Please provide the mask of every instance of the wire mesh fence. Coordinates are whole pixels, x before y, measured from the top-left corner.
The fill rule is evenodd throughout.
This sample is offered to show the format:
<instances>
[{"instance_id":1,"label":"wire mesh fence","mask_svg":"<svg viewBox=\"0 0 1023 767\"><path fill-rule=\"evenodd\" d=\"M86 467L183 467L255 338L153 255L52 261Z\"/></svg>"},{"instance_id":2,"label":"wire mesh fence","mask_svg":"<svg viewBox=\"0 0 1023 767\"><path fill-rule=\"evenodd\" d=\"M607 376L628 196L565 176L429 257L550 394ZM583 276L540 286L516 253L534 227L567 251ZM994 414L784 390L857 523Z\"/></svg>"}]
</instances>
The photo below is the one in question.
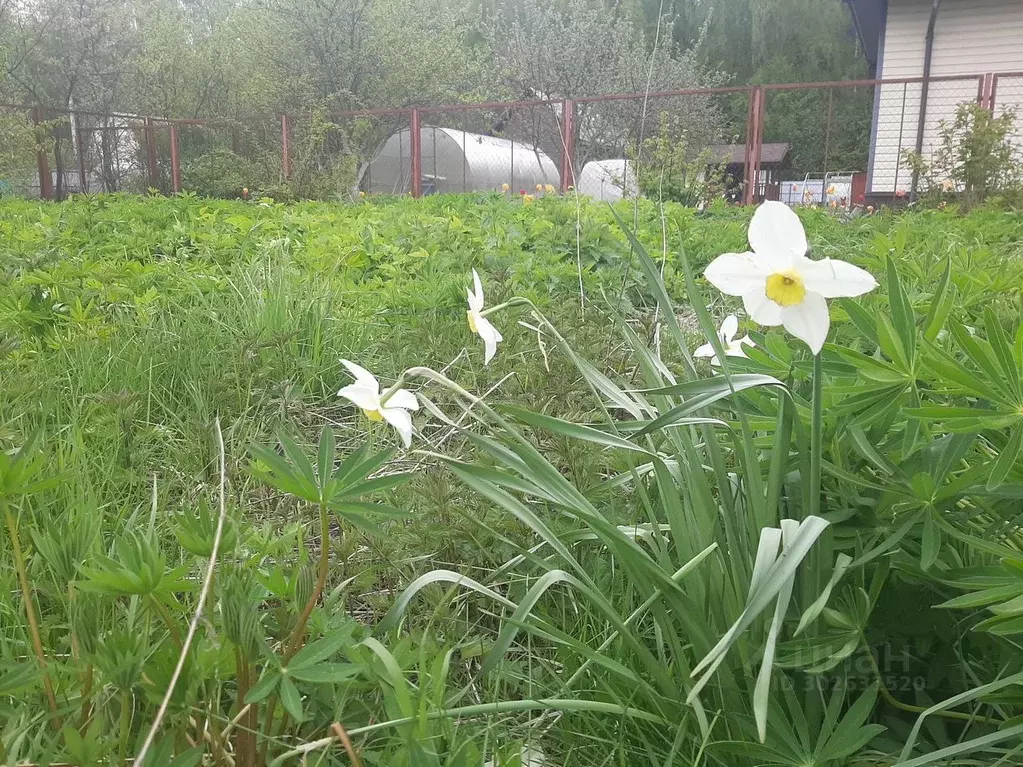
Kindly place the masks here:
<instances>
[{"instance_id":1,"label":"wire mesh fence","mask_svg":"<svg viewBox=\"0 0 1023 767\"><path fill-rule=\"evenodd\" d=\"M40 110L41 121L45 123L48 142L46 162L50 176L49 185L54 197L61 199L71 193L110 192L123 191L140 193L145 191L149 184L146 156L149 129L143 118L131 116L77 112L52 112Z\"/></svg>"},{"instance_id":2,"label":"wire mesh fence","mask_svg":"<svg viewBox=\"0 0 1023 767\"><path fill-rule=\"evenodd\" d=\"M995 74L992 79L989 98L990 102L989 106L996 117L1008 112L1019 118L1023 102L1023 72ZM1023 151L1023 127L1017 119L1014 140L1017 149Z\"/></svg>"},{"instance_id":3,"label":"wire mesh fence","mask_svg":"<svg viewBox=\"0 0 1023 767\"><path fill-rule=\"evenodd\" d=\"M843 86L766 86L764 97L764 144L775 148L769 155L762 153L762 169L770 168L774 183L762 196L796 205L823 205L847 208L863 202L863 189L852 190L855 175L866 170L871 147L871 110L875 88L870 84Z\"/></svg>"},{"instance_id":4,"label":"wire mesh fence","mask_svg":"<svg viewBox=\"0 0 1023 767\"><path fill-rule=\"evenodd\" d=\"M933 78L928 84L918 80L880 84L876 89L874 131L871 142L872 152L870 170L870 193L886 193L901 197L914 193L914 174L907 160L907 153L917 154L926 159L932 158L940 143L940 132L943 121L952 120L960 103L978 103L983 87L983 78L973 77Z\"/></svg>"},{"instance_id":5,"label":"wire mesh fence","mask_svg":"<svg viewBox=\"0 0 1023 767\"><path fill-rule=\"evenodd\" d=\"M979 103L998 113L1023 103L1023 72L985 75L739 87L520 102L468 104L229 119L188 120L0 106L0 193L60 199L74 193L186 191L213 197L269 196L280 199L344 199L366 194L427 195L449 193L553 194L572 188L601 200L641 194L693 204L718 197L749 203L771 198L789 203L849 207L880 197L911 196L916 191L906 152L917 152L926 160L939 148L942 121L952 119L960 103Z\"/></svg>"},{"instance_id":6,"label":"wire mesh fence","mask_svg":"<svg viewBox=\"0 0 1023 767\"><path fill-rule=\"evenodd\" d=\"M274 166L278 171L274 196L323 199L349 198L368 190L370 163L387 141L408 127L408 110L368 110L361 112L328 114L320 113L284 116L280 118L280 161ZM394 166L405 181L410 177L411 157L402 157ZM380 188L379 192L404 193L400 186L392 189Z\"/></svg>"}]
</instances>

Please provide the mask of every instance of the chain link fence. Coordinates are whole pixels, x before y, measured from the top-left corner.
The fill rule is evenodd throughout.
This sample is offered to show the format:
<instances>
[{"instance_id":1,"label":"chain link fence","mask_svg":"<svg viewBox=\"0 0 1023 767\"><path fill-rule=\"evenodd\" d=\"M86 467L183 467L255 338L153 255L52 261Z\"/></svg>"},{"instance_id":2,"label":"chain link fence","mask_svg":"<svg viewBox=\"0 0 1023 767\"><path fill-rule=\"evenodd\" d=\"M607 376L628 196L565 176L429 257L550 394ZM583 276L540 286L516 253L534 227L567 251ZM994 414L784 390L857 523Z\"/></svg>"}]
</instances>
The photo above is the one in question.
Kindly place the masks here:
<instances>
[{"instance_id":1,"label":"chain link fence","mask_svg":"<svg viewBox=\"0 0 1023 767\"><path fill-rule=\"evenodd\" d=\"M939 146L941 124L964 102L979 103L998 113L1023 104L1023 72L969 76L754 86L642 94L618 94L584 99L471 104L272 116L242 120L212 119L185 120L0 106L0 193L59 199L75 193L186 191L213 197L269 196L278 199L352 199L365 195L425 195L455 193L555 194L571 189L609 201L638 194L695 205L719 197L746 204L769 198L797 204L850 207L878 199L912 196L914 179L905 157L908 150L929 158Z\"/></svg>"},{"instance_id":2,"label":"chain link fence","mask_svg":"<svg viewBox=\"0 0 1023 767\"><path fill-rule=\"evenodd\" d=\"M1023 106L1023 72L995 74L992 79L989 98L990 102L989 106L996 117L1009 111L1017 117L1014 143L1019 150L1023 151L1023 126L1019 121L1021 110Z\"/></svg>"}]
</instances>

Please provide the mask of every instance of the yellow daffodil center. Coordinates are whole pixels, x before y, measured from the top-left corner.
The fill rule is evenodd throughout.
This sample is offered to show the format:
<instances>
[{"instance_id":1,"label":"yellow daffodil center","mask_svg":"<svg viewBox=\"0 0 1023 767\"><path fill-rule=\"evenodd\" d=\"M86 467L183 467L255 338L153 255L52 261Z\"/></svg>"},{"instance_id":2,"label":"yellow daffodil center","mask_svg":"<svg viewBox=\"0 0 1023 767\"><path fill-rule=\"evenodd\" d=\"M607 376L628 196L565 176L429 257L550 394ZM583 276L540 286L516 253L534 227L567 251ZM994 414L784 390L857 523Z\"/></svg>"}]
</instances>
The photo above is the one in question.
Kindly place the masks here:
<instances>
[{"instance_id":1,"label":"yellow daffodil center","mask_svg":"<svg viewBox=\"0 0 1023 767\"><path fill-rule=\"evenodd\" d=\"M383 416L379 410L374 410L364 409L364 412L369 421L379 422L384 420Z\"/></svg>"},{"instance_id":2,"label":"yellow daffodil center","mask_svg":"<svg viewBox=\"0 0 1023 767\"><path fill-rule=\"evenodd\" d=\"M467 311L467 315L468 323L470 330L474 333L478 333L477 326L474 317L474 313L471 311Z\"/></svg>"},{"instance_id":3,"label":"yellow daffodil center","mask_svg":"<svg viewBox=\"0 0 1023 767\"><path fill-rule=\"evenodd\" d=\"M806 290L802 278L795 271L787 271L772 274L767 279L766 294L769 299L782 306L791 306L801 304L805 298Z\"/></svg>"}]
</instances>

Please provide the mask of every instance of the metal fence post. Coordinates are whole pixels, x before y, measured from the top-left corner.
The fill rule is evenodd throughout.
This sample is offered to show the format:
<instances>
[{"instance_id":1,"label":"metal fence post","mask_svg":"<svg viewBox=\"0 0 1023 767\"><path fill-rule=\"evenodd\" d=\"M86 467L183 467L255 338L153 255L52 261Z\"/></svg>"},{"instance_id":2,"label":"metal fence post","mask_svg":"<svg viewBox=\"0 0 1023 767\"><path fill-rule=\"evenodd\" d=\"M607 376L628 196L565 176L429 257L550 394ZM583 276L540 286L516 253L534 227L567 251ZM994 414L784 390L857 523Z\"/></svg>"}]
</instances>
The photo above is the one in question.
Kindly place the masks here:
<instances>
[{"instance_id":1,"label":"metal fence post","mask_svg":"<svg viewBox=\"0 0 1023 767\"><path fill-rule=\"evenodd\" d=\"M145 129L147 164L147 170L149 178L150 187L157 188L158 183L157 152L155 130L154 124L152 118L146 116L145 121Z\"/></svg>"},{"instance_id":2,"label":"metal fence post","mask_svg":"<svg viewBox=\"0 0 1023 767\"><path fill-rule=\"evenodd\" d=\"M575 129L575 102L570 99L564 99L562 103L562 145L561 192L565 193L575 184L574 177Z\"/></svg>"},{"instance_id":3,"label":"metal fence post","mask_svg":"<svg viewBox=\"0 0 1023 767\"><path fill-rule=\"evenodd\" d=\"M762 201L763 193L759 191L761 188L760 182L763 144L764 125L766 116L766 92L764 87L759 87L759 96L757 120L757 133L755 138L754 171L754 175L756 182L754 203ZM766 191L766 185L763 190Z\"/></svg>"},{"instance_id":4,"label":"metal fence post","mask_svg":"<svg viewBox=\"0 0 1023 767\"><path fill-rule=\"evenodd\" d=\"M48 155L45 145L45 132L38 128L44 120L44 115L41 107L35 107L32 111L32 120L37 129L35 133L38 144L37 151L37 164L40 186L40 196L44 199L53 199L53 193L52 178L49 167Z\"/></svg>"},{"instance_id":5,"label":"metal fence post","mask_svg":"<svg viewBox=\"0 0 1023 767\"><path fill-rule=\"evenodd\" d=\"M75 141L77 145L78 175L79 173L79 191L83 193L88 193L88 179L86 167L85 150L85 139L84 132L78 120L75 120Z\"/></svg>"},{"instance_id":6,"label":"metal fence post","mask_svg":"<svg viewBox=\"0 0 1023 767\"><path fill-rule=\"evenodd\" d=\"M291 175L291 169L289 123L287 114L281 114L281 121L282 145L282 173L285 180L290 179Z\"/></svg>"},{"instance_id":7,"label":"metal fence post","mask_svg":"<svg viewBox=\"0 0 1023 767\"><path fill-rule=\"evenodd\" d=\"M410 143L411 165L411 193L413 198L418 198L422 196L422 157L421 134L421 121L419 108L412 108L410 114Z\"/></svg>"},{"instance_id":8,"label":"metal fence post","mask_svg":"<svg viewBox=\"0 0 1023 767\"><path fill-rule=\"evenodd\" d=\"M748 113L744 176L743 205L755 205L759 181L760 160L763 132L764 90L762 85L750 89L750 101Z\"/></svg>"},{"instance_id":9,"label":"metal fence post","mask_svg":"<svg viewBox=\"0 0 1023 767\"><path fill-rule=\"evenodd\" d=\"M176 124L172 122L169 127L172 180L172 192L177 194L181 189L180 162L179 157L177 128Z\"/></svg>"}]
</instances>

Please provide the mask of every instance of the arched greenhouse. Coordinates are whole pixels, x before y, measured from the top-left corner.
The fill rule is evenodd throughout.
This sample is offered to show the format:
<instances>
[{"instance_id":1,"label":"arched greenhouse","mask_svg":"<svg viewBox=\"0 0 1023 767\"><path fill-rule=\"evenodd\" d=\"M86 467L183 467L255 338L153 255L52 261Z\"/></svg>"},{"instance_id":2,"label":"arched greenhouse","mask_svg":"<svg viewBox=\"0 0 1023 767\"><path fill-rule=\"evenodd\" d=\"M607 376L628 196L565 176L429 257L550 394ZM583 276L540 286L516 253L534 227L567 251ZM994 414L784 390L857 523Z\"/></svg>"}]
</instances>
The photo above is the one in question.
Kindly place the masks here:
<instances>
[{"instance_id":1,"label":"arched greenhouse","mask_svg":"<svg viewBox=\"0 0 1023 767\"><path fill-rule=\"evenodd\" d=\"M631 163L625 159L607 159L605 160L593 160L585 164L579 174L576 185L578 192L601 201L617 201L624 197L633 198L638 195L638 184L635 171Z\"/></svg>"},{"instance_id":2,"label":"arched greenhouse","mask_svg":"<svg viewBox=\"0 0 1023 767\"><path fill-rule=\"evenodd\" d=\"M421 186L423 195L434 194L500 190L505 183L514 194L522 190L533 192L537 184L560 187L560 176L556 163L543 151L519 142L455 129L423 125L421 130L422 173ZM367 192L381 194L403 194L411 192L411 163L410 132L407 128L393 134L382 144L367 171L364 184Z\"/></svg>"}]
</instances>

